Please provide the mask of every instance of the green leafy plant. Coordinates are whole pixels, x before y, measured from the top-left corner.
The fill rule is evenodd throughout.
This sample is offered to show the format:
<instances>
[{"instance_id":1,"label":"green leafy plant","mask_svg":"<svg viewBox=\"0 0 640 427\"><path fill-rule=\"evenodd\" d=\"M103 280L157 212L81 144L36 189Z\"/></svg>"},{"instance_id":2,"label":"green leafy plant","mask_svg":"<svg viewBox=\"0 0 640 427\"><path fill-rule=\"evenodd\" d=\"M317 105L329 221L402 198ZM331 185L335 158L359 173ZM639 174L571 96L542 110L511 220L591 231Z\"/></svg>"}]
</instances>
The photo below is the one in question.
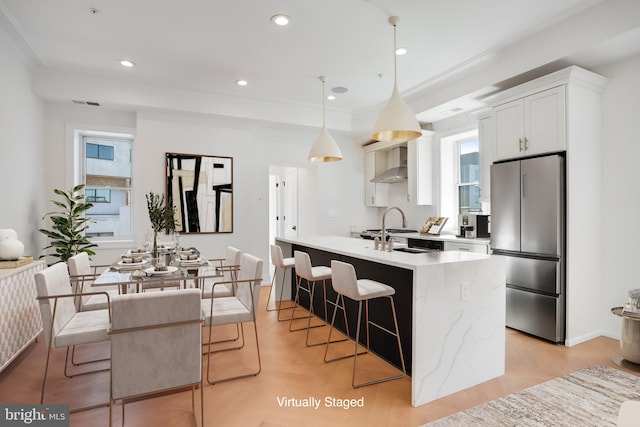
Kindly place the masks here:
<instances>
[{"instance_id":1,"label":"green leafy plant","mask_svg":"<svg viewBox=\"0 0 640 427\"><path fill-rule=\"evenodd\" d=\"M55 252L43 255L48 256L56 257L65 262L72 256L81 252L85 252L91 256L96 254L91 248L98 246L89 241L85 235L85 231L88 227L88 223L96 222L89 218L84 217L85 212L94 205L85 201L85 196L83 192L84 184L81 184L74 187L69 191L65 191L57 188L53 190L56 195L62 197L62 201L58 200L50 200L54 205L60 208L60 211L54 211L46 213L42 219L49 218L52 222L52 229L48 230L43 228L37 230L46 236L50 239L50 244L42 250L55 249Z\"/></svg>"},{"instance_id":2,"label":"green leafy plant","mask_svg":"<svg viewBox=\"0 0 640 427\"><path fill-rule=\"evenodd\" d=\"M152 226L154 238L153 243L153 257L157 258L158 254L157 245L157 233L163 230L171 231L175 229L174 207L165 203L164 195L158 195L151 192L146 195L149 218Z\"/></svg>"}]
</instances>

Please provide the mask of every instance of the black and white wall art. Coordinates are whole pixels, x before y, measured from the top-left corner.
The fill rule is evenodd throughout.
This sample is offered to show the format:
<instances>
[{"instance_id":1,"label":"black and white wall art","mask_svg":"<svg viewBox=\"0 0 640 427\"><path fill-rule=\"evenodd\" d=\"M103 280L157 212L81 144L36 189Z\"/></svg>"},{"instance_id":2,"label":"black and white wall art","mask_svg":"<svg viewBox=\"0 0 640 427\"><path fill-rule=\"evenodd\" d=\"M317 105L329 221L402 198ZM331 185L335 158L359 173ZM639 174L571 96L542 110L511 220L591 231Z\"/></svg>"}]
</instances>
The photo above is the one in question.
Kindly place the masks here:
<instances>
[{"instance_id":1,"label":"black and white wall art","mask_svg":"<svg viewBox=\"0 0 640 427\"><path fill-rule=\"evenodd\" d=\"M167 175L166 179L168 203L175 206L176 232L185 233L233 233L233 158L229 157L174 153L166 153L166 167Z\"/></svg>"}]
</instances>

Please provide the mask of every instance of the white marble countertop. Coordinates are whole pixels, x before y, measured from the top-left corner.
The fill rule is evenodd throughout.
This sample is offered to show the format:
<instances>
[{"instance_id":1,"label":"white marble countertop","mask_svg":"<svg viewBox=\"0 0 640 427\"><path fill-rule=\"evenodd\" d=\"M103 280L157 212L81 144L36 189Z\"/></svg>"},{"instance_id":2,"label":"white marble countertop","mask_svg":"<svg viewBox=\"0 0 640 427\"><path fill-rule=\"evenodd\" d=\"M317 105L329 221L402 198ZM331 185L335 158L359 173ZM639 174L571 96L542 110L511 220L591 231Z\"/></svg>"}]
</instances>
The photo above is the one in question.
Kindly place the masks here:
<instances>
[{"instance_id":1,"label":"white marble countertop","mask_svg":"<svg viewBox=\"0 0 640 427\"><path fill-rule=\"evenodd\" d=\"M365 239L339 236L310 236L293 239L277 238L276 240L292 244L298 244L317 249L366 260L413 270L423 266L471 261L490 258L490 255L485 254L459 251L445 251L422 253L409 253L396 251L388 252L373 249L374 241Z\"/></svg>"}]
</instances>

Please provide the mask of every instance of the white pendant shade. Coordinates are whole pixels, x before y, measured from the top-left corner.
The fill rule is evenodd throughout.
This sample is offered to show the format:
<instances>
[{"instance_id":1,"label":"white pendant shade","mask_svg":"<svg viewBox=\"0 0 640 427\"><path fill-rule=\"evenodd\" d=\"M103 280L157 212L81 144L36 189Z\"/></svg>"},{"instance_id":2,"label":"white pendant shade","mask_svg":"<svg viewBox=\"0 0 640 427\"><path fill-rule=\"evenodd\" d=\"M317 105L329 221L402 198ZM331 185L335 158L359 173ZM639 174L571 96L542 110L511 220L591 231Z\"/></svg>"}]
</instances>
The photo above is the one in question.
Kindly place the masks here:
<instances>
[{"instance_id":1,"label":"white pendant shade","mask_svg":"<svg viewBox=\"0 0 640 427\"><path fill-rule=\"evenodd\" d=\"M340 149L335 140L330 135L325 126L321 132L311 149L308 159L313 162L330 162L343 160L342 154Z\"/></svg>"},{"instance_id":2,"label":"white pendant shade","mask_svg":"<svg viewBox=\"0 0 640 427\"><path fill-rule=\"evenodd\" d=\"M415 116L408 106L400 96L397 89L397 85L395 83L391 97L378 117L375 123L371 134L371 138L378 141L400 142L407 141L418 138L423 134L418 121Z\"/></svg>"},{"instance_id":3,"label":"white pendant shade","mask_svg":"<svg viewBox=\"0 0 640 427\"><path fill-rule=\"evenodd\" d=\"M394 85L391 97L376 120L371 134L371 138L378 141L395 142L403 142L418 138L423 134L417 119L411 110L401 97L397 89L397 62L395 53L396 49L396 28L399 18L396 16L390 16L389 23L393 26L394 32Z\"/></svg>"},{"instance_id":4,"label":"white pendant shade","mask_svg":"<svg viewBox=\"0 0 640 427\"><path fill-rule=\"evenodd\" d=\"M342 160L342 153L337 143L330 135L326 128L325 119L325 103L324 88L325 80L324 76L320 76L319 79L323 85L323 127L320 134L316 140L309 153L308 160L314 162L333 162Z\"/></svg>"}]
</instances>

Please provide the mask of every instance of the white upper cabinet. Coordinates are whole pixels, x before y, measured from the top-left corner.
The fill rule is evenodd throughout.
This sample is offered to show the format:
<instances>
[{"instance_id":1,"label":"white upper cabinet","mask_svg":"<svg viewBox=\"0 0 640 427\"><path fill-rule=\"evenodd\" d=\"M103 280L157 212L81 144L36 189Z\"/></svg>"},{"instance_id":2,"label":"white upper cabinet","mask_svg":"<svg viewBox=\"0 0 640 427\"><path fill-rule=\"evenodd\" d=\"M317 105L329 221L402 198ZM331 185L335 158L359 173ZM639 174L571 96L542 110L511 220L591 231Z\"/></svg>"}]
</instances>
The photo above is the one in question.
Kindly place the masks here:
<instances>
[{"instance_id":1,"label":"white upper cabinet","mask_svg":"<svg viewBox=\"0 0 640 427\"><path fill-rule=\"evenodd\" d=\"M538 92L522 98L498 105L493 108L493 113L495 120L495 160L500 160L566 150L565 86L563 85Z\"/></svg>"},{"instance_id":2,"label":"white upper cabinet","mask_svg":"<svg viewBox=\"0 0 640 427\"><path fill-rule=\"evenodd\" d=\"M386 152L379 150L374 151L365 151L365 206L374 207L383 207L388 206L389 183L370 182L376 175L385 171L387 167L387 159Z\"/></svg>"},{"instance_id":3,"label":"white upper cabinet","mask_svg":"<svg viewBox=\"0 0 640 427\"><path fill-rule=\"evenodd\" d=\"M416 205L433 205L433 184L432 147L431 140L434 132L427 131L423 131L423 135L419 138L407 142L407 201Z\"/></svg>"},{"instance_id":4,"label":"white upper cabinet","mask_svg":"<svg viewBox=\"0 0 640 427\"><path fill-rule=\"evenodd\" d=\"M490 167L494 160L495 153L496 137L495 119L492 115L485 117L479 117L478 124L478 131L480 146L479 152L480 172L479 182L480 192L480 201L485 203L490 202Z\"/></svg>"}]
</instances>

